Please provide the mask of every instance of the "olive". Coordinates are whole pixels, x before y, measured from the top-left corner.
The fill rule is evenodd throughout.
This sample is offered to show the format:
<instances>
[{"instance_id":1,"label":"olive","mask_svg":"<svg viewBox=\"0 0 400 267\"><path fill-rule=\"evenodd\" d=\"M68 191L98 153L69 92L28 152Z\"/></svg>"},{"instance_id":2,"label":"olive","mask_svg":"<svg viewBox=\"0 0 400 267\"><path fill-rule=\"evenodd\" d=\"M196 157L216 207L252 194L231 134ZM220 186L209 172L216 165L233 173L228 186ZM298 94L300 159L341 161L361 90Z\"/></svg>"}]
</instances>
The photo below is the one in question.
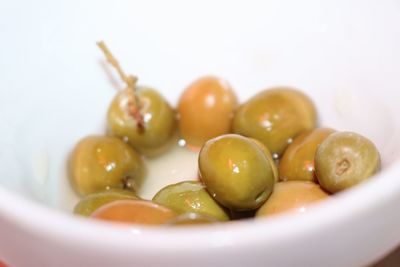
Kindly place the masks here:
<instances>
[{"instance_id":1,"label":"olive","mask_svg":"<svg viewBox=\"0 0 400 267\"><path fill-rule=\"evenodd\" d=\"M216 223L219 221L214 218L203 214L195 213L184 213L172 219L165 224L167 224L172 226L193 225L205 224Z\"/></svg>"},{"instance_id":2,"label":"olive","mask_svg":"<svg viewBox=\"0 0 400 267\"><path fill-rule=\"evenodd\" d=\"M222 205L233 210L247 210L256 209L264 203L272 192L275 181L273 170L263 151L255 142L248 138L234 134L229 134L214 138L206 142L202 148L199 155L199 170L201 178L210 194Z\"/></svg>"},{"instance_id":3,"label":"olive","mask_svg":"<svg viewBox=\"0 0 400 267\"><path fill-rule=\"evenodd\" d=\"M70 177L75 190L81 195L86 195L111 188L126 188L135 191L140 188L145 171L142 159L130 146L119 139L114 137L90 136L83 139L77 144L72 153L69 166Z\"/></svg>"},{"instance_id":4,"label":"olive","mask_svg":"<svg viewBox=\"0 0 400 267\"><path fill-rule=\"evenodd\" d=\"M249 138L253 141L260 147L263 152L265 156L269 162L271 166L274 176L275 182L277 182L279 177L279 174L277 165L275 162L271 153L268 149L263 143L256 139L252 138Z\"/></svg>"},{"instance_id":5,"label":"olive","mask_svg":"<svg viewBox=\"0 0 400 267\"><path fill-rule=\"evenodd\" d=\"M110 189L88 195L82 199L75 205L74 209L74 213L84 216L90 216L95 210L104 205L110 202L118 200L127 199L139 199L132 191L120 189Z\"/></svg>"},{"instance_id":6,"label":"olive","mask_svg":"<svg viewBox=\"0 0 400 267\"><path fill-rule=\"evenodd\" d=\"M233 132L239 134L257 139L266 145L275 158L279 157L294 137L304 131L313 129L316 125L317 115L314 105L310 98L303 93L297 90L282 87L278 87L260 92L238 108L233 119Z\"/></svg>"},{"instance_id":7,"label":"olive","mask_svg":"<svg viewBox=\"0 0 400 267\"><path fill-rule=\"evenodd\" d=\"M108 110L108 124L110 132L113 135L122 138L135 148L135 150L144 155L151 157L157 156L169 148L176 138L176 117L175 112L163 96L153 89L147 88L137 87L137 92L140 103L140 112L143 117L143 130L139 125L137 119L131 114L129 106L132 97L131 88L120 91L113 100Z\"/></svg>"},{"instance_id":8,"label":"olive","mask_svg":"<svg viewBox=\"0 0 400 267\"><path fill-rule=\"evenodd\" d=\"M279 170L280 180L284 181L289 180L294 180L317 181L315 175L314 160L316 151L321 142L328 136L334 132L334 130L329 128L319 128L302 133L294 139L293 143L290 144L285 151L280 161Z\"/></svg>"},{"instance_id":9,"label":"olive","mask_svg":"<svg viewBox=\"0 0 400 267\"><path fill-rule=\"evenodd\" d=\"M317 150L315 157L315 168L317 177L321 187L330 192L335 193L351 187L365 181L379 171L380 167L380 156L378 150L372 142L366 138L358 134L350 132L337 132L329 136L322 142Z\"/></svg>"},{"instance_id":10,"label":"olive","mask_svg":"<svg viewBox=\"0 0 400 267\"><path fill-rule=\"evenodd\" d=\"M170 208L180 214L187 213L197 213L211 217L212 217L220 221L227 221L229 218L226 212L209 194L202 183L195 181L186 181L170 185L163 188L153 197L153 201Z\"/></svg>"},{"instance_id":11,"label":"olive","mask_svg":"<svg viewBox=\"0 0 400 267\"><path fill-rule=\"evenodd\" d=\"M231 130L231 125L234 112L237 105L237 99L231 87L227 82L216 77L208 76L197 80L186 89L181 96L178 105L179 128L181 136L187 144L193 147L200 147L208 140L217 136L229 133Z\"/></svg>"},{"instance_id":12,"label":"olive","mask_svg":"<svg viewBox=\"0 0 400 267\"><path fill-rule=\"evenodd\" d=\"M128 87L116 95L111 104L108 111L108 123L109 129L112 135L119 137L126 141L142 154L151 157L156 156L165 151L173 141L176 131L176 116L174 111L165 99L156 91L152 89L137 86L138 77L131 75L126 75L116 58L112 54L104 42L100 40L97 44L104 54L107 60L117 71L121 79Z\"/></svg>"},{"instance_id":13,"label":"olive","mask_svg":"<svg viewBox=\"0 0 400 267\"><path fill-rule=\"evenodd\" d=\"M273 192L267 201L260 208L256 213L256 217L268 216L280 213L289 211L297 213L302 213L307 211L309 206L314 203L321 200L330 197L327 193L320 188L320 186L312 182L306 181L288 181L286 182L280 182L276 184Z\"/></svg>"},{"instance_id":14,"label":"olive","mask_svg":"<svg viewBox=\"0 0 400 267\"><path fill-rule=\"evenodd\" d=\"M240 211L230 210L230 219L233 220L241 220L245 219L254 218L257 210L256 209L254 210L248 210Z\"/></svg>"},{"instance_id":15,"label":"olive","mask_svg":"<svg viewBox=\"0 0 400 267\"><path fill-rule=\"evenodd\" d=\"M177 216L175 212L166 207L159 205L149 201L141 200L118 200L109 203L101 207L95 211L92 215L92 217L98 219L123 223L127 223L155 225L164 224L168 221Z\"/></svg>"}]
</instances>

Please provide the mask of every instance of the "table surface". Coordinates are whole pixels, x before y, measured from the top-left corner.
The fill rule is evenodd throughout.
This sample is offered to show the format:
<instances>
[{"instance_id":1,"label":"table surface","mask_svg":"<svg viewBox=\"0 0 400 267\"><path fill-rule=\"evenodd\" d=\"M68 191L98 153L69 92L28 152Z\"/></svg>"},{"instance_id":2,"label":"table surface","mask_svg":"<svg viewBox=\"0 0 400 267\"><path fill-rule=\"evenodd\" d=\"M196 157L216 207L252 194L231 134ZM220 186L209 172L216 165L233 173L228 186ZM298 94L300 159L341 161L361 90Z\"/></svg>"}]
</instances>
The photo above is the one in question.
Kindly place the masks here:
<instances>
[{"instance_id":1,"label":"table surface","mask_svg":"<svg viewBox=\"0 0 400 267\"><path fill-rule=\"evenodd\" d=\"M400 266L400 247L399 247L391 253L382 260L376 264L370 267L396 267Z\"/></svg>"}]
</instances>

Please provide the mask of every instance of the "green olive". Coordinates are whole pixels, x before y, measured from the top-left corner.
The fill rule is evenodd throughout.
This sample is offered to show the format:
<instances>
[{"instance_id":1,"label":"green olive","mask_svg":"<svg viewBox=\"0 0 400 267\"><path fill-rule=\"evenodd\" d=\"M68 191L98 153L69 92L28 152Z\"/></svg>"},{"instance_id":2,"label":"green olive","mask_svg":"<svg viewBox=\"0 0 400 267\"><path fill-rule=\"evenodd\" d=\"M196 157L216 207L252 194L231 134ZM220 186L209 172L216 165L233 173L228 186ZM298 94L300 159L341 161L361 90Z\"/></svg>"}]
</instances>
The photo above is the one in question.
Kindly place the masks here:
<instances>
[{"instance_id":1,"label":"green olive","mask_svg":"<svg viewBox=\"0 0 400 267\"><path fill-rule=\"evenodd\" d=\"M204 185L197 181L185 181L175 184L169 185L160 190L153 198L153 201L170 208L180 214L189 212L202 214L216 219L220 221L227 221L229 218L226 212L208 193Z\"/></svg>"},{"instance_id":2,"label":"green olive","mask_svg":"<svg viewBox=\"0 0 400 267\"><path fill-rule=\"evenodd\" d=\"M180 215L179 215L166 223L167 225L176 226L186 226L204 224L216 223L220 221L212 217L197 213L185 213Z\"/></svg>"},{"instance_id":3,"label":"green olive","mask_svg":"<svg viewBox=\"0 0 400 267\"><path fill-rule=\"evenodd\" d=\"M285 182L280 182L276 184L273 192L270 197L260 209L256 212L256 217L261 217L268 216L280 213L289 211L297 213L302 213L306 212L309 206L314 203L321 200L330 197L327 193L320 188L320 186L312 182L306 181L289 181Z\"/></svg>"},{"instance_id":4,"label":"green olive","mask_svg":"<svg viewBox=\"0 0 400 267\"><path fill-rule=\"evenodd\" d=\"M118 93L112 102L108 111L108 124L111 134L124 139L140 153L147 156L152 157L156 156L160 154L170 147L177 135L177 130L176 115L174 111L167 101L156 91L152 89L138 87L137 90L141 106L140 112L143 117L144 125L144 129L138 128L138 122L129 110L129 106L132 96L129 88Z\"/></svg>"},{"instance_id":5,"label":"green olive","mask_svg":"<svg viewBox=\"0 0 400 267\"><path fill-rule=\"evenodd\" d=\"M272 192L275 181L274 172L262 149L254 142L250 139L236 134L229 134L217 137L206 142L202 148L199 155L199 170L201 178L210 194L222 205L233 210L247 210L256 209L264 203Z\"/></svg>"},{"instance_id":6,"label":"green olive","mask_svg":"<svg viewBox=\"0 0 400 267\"><path fill-rule=\"evenodd\" d=\"M337 132L329 136L322 142L317 150L315 157L315 168L317 177L320 184L327 191L334 193L344 190L365 181L375 174L380 170L380 156L378 150L372 142L366 138L358 134L349 132Z\"/></svg>"},{"instance_id":7,"label":"green olive","mask_svg":"<svg viewBox=\"0 0 400 267\"><path fill-rule=\"evenodd\" d=\"M265 156L269 162L271 166L274 176L275 182L277 182L279 177L279 174L277 165L275 162L271 153L265 145L257 139L251 138L251 140L255 142L263 152Z\"/></svg>"},{"instance_id":8,"label":"green olive","mask_svg":"<svg viewBox=\"0 0 400 267\"><path fill-rule=\"evenodd\" d=\"M81 195L86 195L111 188L127 188L135 191L140 187L145 173L143 161L140 156L130 146L119 139L114 137L90 136L83 139L77 144L72 153L69 166L70 177L75 190Z\"/></svg>"},{"instance_id":9,"label":"green olive","mask_svg":"<svg viewBox=\"0 0 400 267\"><path fill-rule=\"evenodd\" d=\"M321 142L331 134L335 131L329 128L318 128L313 130L305 132L294 139L293 143L290 144L285 151L280 161L279 170L280 180L284 181L291 180L317 181L315 176L314 159L316 151Z\"/></svg>"},{"instance_id":10,"label":"green olive","mask_svg":"<svg viewBox=\"0 0 400 267\"><path fill-rule=\"evenodd\" d=\"M239 107L235 114L233 122L233 132L239 134L257 139L267 146L269 150L274 156L274 158L279 157L294 137L304 131L313 129L316 125L317 115L314 105L310 98L301 92L297 90L286 88L272 88L274 89L264 90L256 95Z\"/></svg>"},{"instance_id":11,"label":"green olive","mask_svg":"<svg viewBox=\"0 0 400 267\"><path fill-rule=\"evenodd\" d=\"M111 202L116 200L131 199L139 199L132 191L120 189L110 189L88 195L82 199L75 205L74 209L74 213L84 216L90 216L95 210L104 205Z\"/></svg>"}]
</instances>

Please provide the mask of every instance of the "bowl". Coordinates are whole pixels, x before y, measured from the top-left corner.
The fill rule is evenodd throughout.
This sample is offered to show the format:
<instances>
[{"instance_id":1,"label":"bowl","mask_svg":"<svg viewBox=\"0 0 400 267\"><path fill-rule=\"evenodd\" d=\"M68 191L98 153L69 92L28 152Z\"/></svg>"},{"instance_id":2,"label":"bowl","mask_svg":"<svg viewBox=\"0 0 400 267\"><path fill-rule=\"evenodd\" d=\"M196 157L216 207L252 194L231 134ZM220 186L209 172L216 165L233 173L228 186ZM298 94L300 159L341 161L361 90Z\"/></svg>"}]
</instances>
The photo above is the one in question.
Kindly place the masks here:
<instances>
[{"instance_id":1,"label":"bowl","mask_svg":"<svg viewBox=\"0 0 400 267\"><path fill-rule=\"evenodd\" d=\"M399 4L394 1L260 1L123 1L73 1L9 1L0 3L0 27L2 34L0 45L0 163L0 257L12 267L25 266L115 266L292 266L363 267L375 262L400 244L400 215L397 211L400 201L400 122L399 113L400 57ZM313 206L308 212L296 216L287 214L255 221L246 220L218 225L175 228L136 226L127 229L70 215L77 198L66 176L66 162L73 145L85 135L104 132L106 110L115 92L123 86L94 43L101 39L106 41L126 70L139 76L139 82L157 88L174 106L183 89L198 76L213 74L227 79L237 92L240 101L244 101L261 89L277 85L288 85L301 89L315 101L320 117L320 125L361 133L371 139L378 147L382 156L382 171L370 181Z\"/></svg>"}]
</instances>

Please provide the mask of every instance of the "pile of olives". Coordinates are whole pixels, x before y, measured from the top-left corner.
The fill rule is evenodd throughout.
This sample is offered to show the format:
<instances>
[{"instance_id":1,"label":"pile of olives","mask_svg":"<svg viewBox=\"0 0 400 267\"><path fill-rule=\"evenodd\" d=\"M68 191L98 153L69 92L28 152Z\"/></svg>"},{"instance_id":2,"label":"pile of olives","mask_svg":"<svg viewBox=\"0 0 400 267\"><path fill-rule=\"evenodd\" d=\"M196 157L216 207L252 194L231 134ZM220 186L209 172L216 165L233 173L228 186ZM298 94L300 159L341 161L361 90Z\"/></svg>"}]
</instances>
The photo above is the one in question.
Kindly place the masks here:
<instances>
[{"instance_id":1,"label":"pile of olives","mask_svg":"<svg viewBox=\"0 0 400 267\"><path fill-rule=\"evenodd\" d=\"M102 136L89 136L82 139L73 150L69 163L70 179L76 191L82 198L73 211L83 216L126 223L180 225L224 222L230 220L252 216L259 218L287 211L304 213L309 205L367 180L380 170L380 155L374 144L366 138L356 133L348 132L339 132L329 128L317 127L317 112L312 100L299 90L283 87L272 88L262 91L240 105L233 89L226 81L216 77L203 77L195 81L184 90L175 110L160 93L151 88L136 86L136 77L126 75L102 41L99 46L105 54L109 63L116 68L127 88L119 92L112 101L107 114L108 132ZM187 149L199 151L198 161L199 179L186 181L164 187L150 200L142 199L136 194L146 176L144 161L164 154L181 139L185 141Z\"/></svg>"}]
</instances>

